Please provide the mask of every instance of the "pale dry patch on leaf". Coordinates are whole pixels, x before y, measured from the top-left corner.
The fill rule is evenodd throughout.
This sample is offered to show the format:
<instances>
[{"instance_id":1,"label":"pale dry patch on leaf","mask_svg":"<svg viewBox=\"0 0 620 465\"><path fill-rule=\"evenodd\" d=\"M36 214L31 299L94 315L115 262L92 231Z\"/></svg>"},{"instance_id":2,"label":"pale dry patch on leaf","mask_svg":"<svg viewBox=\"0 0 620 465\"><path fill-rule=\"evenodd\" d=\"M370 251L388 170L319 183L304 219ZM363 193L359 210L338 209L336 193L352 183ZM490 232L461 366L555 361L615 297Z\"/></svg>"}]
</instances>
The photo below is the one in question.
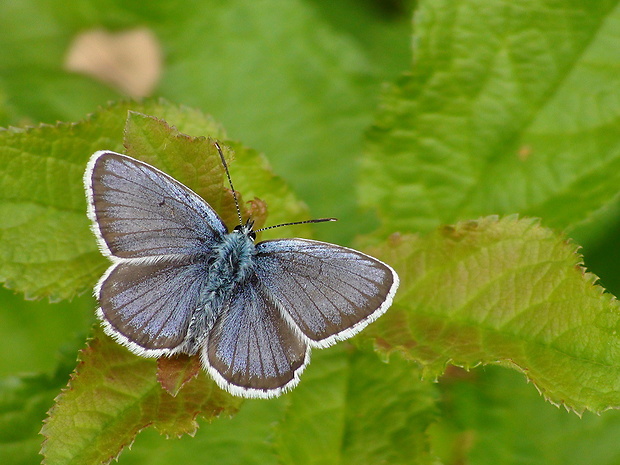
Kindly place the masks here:
<instances>
[{"instance_id":1,"label":"pale dry patch on leaf","mask_svg":"<svg viewBox=\"0 0 620 465\"><path fill-rule=\"evenodd\" d=\"M70 46L65 59L65 70L84 74L109 85L134 98L146 97L153 92L161 76L162 64L161 47L155 35L149 30L145 28L141 28L124 32L112 33L99 29L87 31L77 36Z\"/></svg>"}]
</instances>

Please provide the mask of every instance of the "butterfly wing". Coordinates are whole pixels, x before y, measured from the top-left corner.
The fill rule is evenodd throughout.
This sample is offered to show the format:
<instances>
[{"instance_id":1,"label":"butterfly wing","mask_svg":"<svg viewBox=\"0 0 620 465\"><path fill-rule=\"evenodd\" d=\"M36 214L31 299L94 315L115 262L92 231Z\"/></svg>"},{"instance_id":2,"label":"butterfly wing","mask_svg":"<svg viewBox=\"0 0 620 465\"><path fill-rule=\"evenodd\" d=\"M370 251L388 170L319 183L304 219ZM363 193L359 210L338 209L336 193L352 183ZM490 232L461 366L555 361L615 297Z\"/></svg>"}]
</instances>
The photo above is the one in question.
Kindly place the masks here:
<instances>
[{"instance_id":1,"label":"butterfly wing","mask_svg":"<svg viewBox=\"0 0 620 465\"><path fill-rule=\"evenodd\" d=\"M121 258L149 257L162 255L208 253L211 249L211 245L227 232L225 225L212 208L194 192L171 177L151 166L127 156L107 151L95 152L89 161L84 178L89 207L89 215L103 251L106 255Z\"/></svg>"},{"instance_id":2,"label":"butterfly wing","mask_svg":"<svg viewBox=\"0 0 620 465\"><path fill-rule=\"evenodd\" d=\"M97 314L103 322L106 332L135 353L144 356L157 357L178 352L195 353L205 333L205 325L209 317L201 311L205 307L203 288L206 282L207 269L204 261L195 262L189 257L182 259L145 262L129 261L119 261L110 267L95 289L95 294L101 304ZM198 318L194 318L197 309L201 310Z\"/></svg>"},{"instance_id":3,"label":"butterfly wing","mask_svg":"<svg viewBox=\"0 0 620 465\"><path fill-rule=\"evenodd\" d=\"M269 291L260 285L254 274L249 279L240 284L234 289L219 318L211 330L201 355L204 366L222 388L234 394L246 397L273 397L295 386L299 380L299 376L309 361L309 349L306 343L294 328L284 319L280 310L271 298Z\"/></svg>"},{"instance_id":4,"label":"butterfly wing","mask_svg":"<svg viewBox=\"0 0 620 465\"><path fill-rule=\"evenodd\" d=\"M372 257L355 250L332 244L302 239L282 239L262 242L256 245L255 269L261 283L272 292L273 297L299 330L308 338L311 345L317 347L325 347L337 341L351 337L384 313L391 304L399 283L398 275L391 267Z\"/></svg>"}]
</instances>

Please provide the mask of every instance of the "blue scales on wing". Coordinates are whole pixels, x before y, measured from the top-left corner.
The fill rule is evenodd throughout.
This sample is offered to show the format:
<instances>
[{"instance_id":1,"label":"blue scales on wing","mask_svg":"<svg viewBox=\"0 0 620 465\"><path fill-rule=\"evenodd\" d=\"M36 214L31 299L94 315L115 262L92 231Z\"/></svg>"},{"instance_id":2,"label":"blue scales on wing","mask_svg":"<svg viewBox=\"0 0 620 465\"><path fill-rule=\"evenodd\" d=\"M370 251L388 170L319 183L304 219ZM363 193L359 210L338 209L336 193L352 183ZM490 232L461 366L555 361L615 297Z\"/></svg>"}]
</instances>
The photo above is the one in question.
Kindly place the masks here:
<instances>
[{"instance_id":1,"label":"blue scales on wing","mask_svg":"<svg viewBox=\"0 0 620 465\"><path fill-rule=\"evenodd\" d=\"M325 347L339 340L351 337L385 312L391 303L398 284L398 276L391 267L374 258L355 250L332 244L303 239L284 239L261 242L256 247L255 268L260 280L302 333L308 338L311 345L317 347Z\"/></svg>"},{"instance_id":2,"label":"blue scales on wing","mask_svg":"<svg viewBox=\"0 0 620 465\"><path fill-rule=\"evenodd\" d=\"M204 260L194 261L187 257L180 261L161 260L150 263L136 263L132 261L124 261L118 262L110 268L96 288L96 295L100 303L99 317L114 330L107 332L139 355L157 356L179 352L194 353L205 334L204 293L206 266Z\"/></svg>"},{"instance_id":3,"label":"blue scales on wing","mask_svg":"<svg viewBox=\"0 0 620 465\"><path fill-rule=\"evenodd\" d=\"M309 348L306 342L282 315L276 303L271 299L270 292L257 279L255 275L251 275L248 279L238 285L231 294L231 298L225 303L219 318L210 332L202 353L202 360L218 384L234 393L248 396L265 397L274 396L296 384L309 359Z\"/></svg>"},{"instance_id":4,"label":"blue scales on wing","mask_svg":"<svg viewBox=\"0 0 620 465\"><path fill-rule=\"evenodd\" d=\"M84 180L92 188L86 191L91 193L89 213L95 227L95 231L108 255L120 258L149 257L174 254L205 254L210 252L213 244L218 242L227 231L222 221L211 207L193 191L166 174L142 162L114 152L101 152L92 159Z\"/></svg>"}]
</instances>

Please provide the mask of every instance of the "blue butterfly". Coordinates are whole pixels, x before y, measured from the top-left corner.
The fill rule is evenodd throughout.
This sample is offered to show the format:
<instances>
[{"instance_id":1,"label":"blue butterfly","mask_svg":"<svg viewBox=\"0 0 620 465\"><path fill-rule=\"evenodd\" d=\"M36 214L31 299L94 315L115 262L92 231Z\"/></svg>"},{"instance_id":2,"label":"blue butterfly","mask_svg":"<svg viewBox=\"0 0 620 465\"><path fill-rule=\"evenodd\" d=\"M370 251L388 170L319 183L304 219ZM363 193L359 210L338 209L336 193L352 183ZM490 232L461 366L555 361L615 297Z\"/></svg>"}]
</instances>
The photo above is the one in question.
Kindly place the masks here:
<instances>
[{"instance_id":1,"label":"blue butterfly","mask_svg":"<svg viewBox=\"0 0 620 465\"><path fill-rule=\"evenodd\" d=\"M102 253L113 261L94 289L100 305L97 313L107 333L134 353L146 357L159 357L180 353L199 354L203 365L220 387L235 395L246 397L273 397L293 388L309 362L311 348L322 348L354 335L385 312L391 304L399 283L398 275L389 265L356 250L327 243L304 239L269 240L257 243L252 221L242 222L230 232L218 215L200 196L162 171L128 156L108 151L98 151L90 158L84 177L90 219ZM219 145L215 143L233 191L225 160Z\"/></svg>"}]
</instances>

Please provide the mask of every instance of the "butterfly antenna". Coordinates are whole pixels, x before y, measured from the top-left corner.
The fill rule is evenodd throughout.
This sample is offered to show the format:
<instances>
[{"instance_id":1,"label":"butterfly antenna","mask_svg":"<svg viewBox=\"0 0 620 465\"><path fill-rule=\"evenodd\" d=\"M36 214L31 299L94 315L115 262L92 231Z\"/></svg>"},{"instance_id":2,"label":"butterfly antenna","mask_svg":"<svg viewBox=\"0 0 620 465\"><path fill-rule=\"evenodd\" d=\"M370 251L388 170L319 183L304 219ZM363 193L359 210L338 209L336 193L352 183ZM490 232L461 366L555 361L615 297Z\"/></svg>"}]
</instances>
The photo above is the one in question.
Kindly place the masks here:
<instances>
[{"instance_id":1,"label":"butterfly antenna","mask_svg":"<svg viewBox=\"0 0 620 465\"><path fill-rule=\"evenodd\" d=\"M218 142L214 140L214 144L219 154L224 168L226 173L227 178L231 188L240 225L243 225L241 213L236 194L229 171L227 164L220 146ZM254 233L285 226L300 225L300 224L317 223L324 222L337 221L337 218L321 218L319 219L314 219L296 222L292 222L279 224L259 229L254 231Z\"/></svg>"},{"instance_id":2,"label":"butterfly antenna","mask_svg":"<svg viewBox=\"0 0 620 465\"><path fill-rule=\"evenodd\" d=\"M214 140L214 144L220 156L223 166L225 170L228 181L231 188L240 225L242 224L242 218L241 213L236 194L229 171L227 164L220 146L218 142Z\"/></svg>"},{"instance_id":3,"label":"butterfly antenna","mask_svg":"<svg viewBox=\"0 0 620 465\"><path fill-rule=\"evenodd\" d=\"M296 222L284 223L271 226L259 229L254 231L256 233L267 230L285 226L299 225L302 224L315 223L326 222L337 221L337 218L322 218L318 219L314 219Z\"/></svg>"}]
</instances>

